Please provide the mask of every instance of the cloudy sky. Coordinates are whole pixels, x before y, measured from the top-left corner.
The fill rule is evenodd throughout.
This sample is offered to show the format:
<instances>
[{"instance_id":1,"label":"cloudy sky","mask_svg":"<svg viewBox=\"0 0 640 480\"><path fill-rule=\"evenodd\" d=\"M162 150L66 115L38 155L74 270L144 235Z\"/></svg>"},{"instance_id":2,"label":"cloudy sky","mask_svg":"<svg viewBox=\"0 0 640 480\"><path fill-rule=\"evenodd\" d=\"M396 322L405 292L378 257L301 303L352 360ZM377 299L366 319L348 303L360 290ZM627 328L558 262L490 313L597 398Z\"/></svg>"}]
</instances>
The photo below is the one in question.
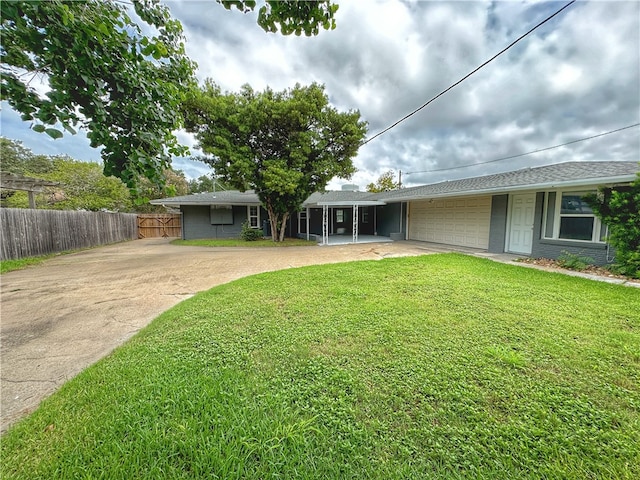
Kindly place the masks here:
<instances>
[{"instance_id":1,"label":"cloudy sky","mask_svg":"<svg viewBox=\"0 0 640 480\"><path fill-rule=\"evenodd\" d=\"M636 126L609 135L534 154L501 161L494 160L550 147L640 123L640 1L582 1L575 3L472 76L393 129L362 146L354 162L358 170L351 182L363 187L388 170L402 171L403 184L409 186L567 161L640 160L640 127ZM256 15L226 10L212 0L166 1L185 29L188 55L199 64L198 79L211 78L225 90L236 91L246 82L259 91L268 86L276 90L318 82L324 84L332 105L341 110L357 109L369 124L369 138L417 108L466 75L568 2L504 1L454 1L338 0L337 28L310 38L265 33L256 23ZM31 131L3 102L1 135L21 140L36 153L70 155L78 159L99 161L99 152L90 148L83 134L55 141ZM205 164L177 158L173 165L193 178L209 171ZM195 145L187 134L181 132L178 137L188 145ZM345 180L333 180L328 188L338 188Z\"/></svg>"}]
</instances>

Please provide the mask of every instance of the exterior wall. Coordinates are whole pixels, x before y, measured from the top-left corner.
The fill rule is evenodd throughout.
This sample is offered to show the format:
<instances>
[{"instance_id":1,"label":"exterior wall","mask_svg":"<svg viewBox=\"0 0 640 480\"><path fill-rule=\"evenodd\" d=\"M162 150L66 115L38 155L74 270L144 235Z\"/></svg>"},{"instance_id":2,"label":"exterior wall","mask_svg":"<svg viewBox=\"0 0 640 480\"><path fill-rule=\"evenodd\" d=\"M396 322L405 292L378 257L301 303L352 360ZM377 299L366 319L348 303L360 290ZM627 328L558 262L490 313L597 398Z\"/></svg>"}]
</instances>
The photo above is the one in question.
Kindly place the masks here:
<instances>
[{"instance_id":1,"label":"exterior wall","mask_svg":"<svg viewBox=\"0 0 640 480\"><path fill-rule=\"evenodd\" d=\"M542 258L557 259L565 253L569 253L575 255L592 259L594 264L599 265L605 265L612 262L616 253L607 244L599 243L565 240L547 239L542 237L542 231L544 203L544 192L538 192L536 195L536 204L534 222L534 231L531 258Z\"/></svg>"},{"instance_id":2,"label":"exterior wall","mask_svg":"<svg viewBox=\"0 0 640 480\"><path fill-rule=\"evenodd\" d=\"M502 195L495 195L492 197L491 208L491 215L489 236L488 251L492 253L502 253L505 251L506 235L508 212L508 194Z\"/></svg>"},{"instance_id":3,"label":"exterior wall","mask_svg":"<svg viewBox=\"0 0 640 480\"><path fill-rule=\"evenodd\" d=\"M247 206L233 206L233 224L221 225L211 225L210 206L191 206L181 205L182 219L182 238L186 240L194 239L215 238L235 238L239 237L243 223L247 220ZM261 208L261 213L260 222L267 218L266 213Z\"/></svg>"},{"instance_id":4,"label":"exterior wall","mask_svg":"<svg viewBox=\"0 0 640 480\"><path fill-rule=\"evenodd\" d=\"M406 214L407 204L403 202L404 203L393 203L375 207L375 212L377 224L377 229L376 234L381 236L390 237L392 233L403 233L402 238L405 239L406 227Z\"/></svg>"}]
</instances>

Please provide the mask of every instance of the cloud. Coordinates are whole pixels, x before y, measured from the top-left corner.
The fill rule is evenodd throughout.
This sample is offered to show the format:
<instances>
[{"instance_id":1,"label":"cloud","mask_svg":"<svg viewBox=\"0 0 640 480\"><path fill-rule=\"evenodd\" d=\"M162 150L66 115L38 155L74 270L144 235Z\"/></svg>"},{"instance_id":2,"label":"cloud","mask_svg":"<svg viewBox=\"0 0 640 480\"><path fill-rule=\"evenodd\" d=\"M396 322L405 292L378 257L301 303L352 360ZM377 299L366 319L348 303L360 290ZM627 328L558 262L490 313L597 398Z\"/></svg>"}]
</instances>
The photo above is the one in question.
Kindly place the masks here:
<instances>
[{"instance_id":1,"label":"cloud","mask_svg":"<svg viewBox=\"0 0 640 480\"><path fill-rule=\"evenodd\" d=\"M363 187L388 170L403 171L403 183L410 185L485 174L564 161L585 160L640 160L640 127L565 147L501 162L485 162L583 138L640 122L640 1L578 1L474 75L396 127L362 147L354 162L359 170L350 181ZM420 1L377 0L369 2L338 1L337 28L309 38L265 33L256 23L257 14L228 11L212 0L168 1L172 14L182 22L187 39L187 52L199 64L198 79L212 78L225 90L236 91L246 82L259 91L268 86L278 91L298 84L323 83L332 104L340 110L357 109L368 123L371 137L444 90L564 5L556 2ZM190 176L199 176L207 165L178 158L175 163ZM335 179L329 186L334 188L347 181ZM193 139L181 134L186 143L193 146ZM5 113L1 122L5 132Z\"/></svg>"}]
</instances>

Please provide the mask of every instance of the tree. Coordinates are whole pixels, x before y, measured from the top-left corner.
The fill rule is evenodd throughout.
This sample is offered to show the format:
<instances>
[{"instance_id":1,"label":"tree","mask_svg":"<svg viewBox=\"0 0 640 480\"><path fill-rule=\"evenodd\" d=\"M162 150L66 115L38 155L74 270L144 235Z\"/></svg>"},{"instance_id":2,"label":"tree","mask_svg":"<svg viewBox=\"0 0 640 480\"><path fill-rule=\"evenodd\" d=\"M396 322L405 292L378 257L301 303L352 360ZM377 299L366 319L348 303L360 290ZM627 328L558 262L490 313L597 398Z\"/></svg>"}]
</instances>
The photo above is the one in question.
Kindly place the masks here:
<instances>
[{"instance_id":1,"label":"tree","mask_svg":"<svg viewBox=\"0 0 640 480\"><path fill-rule=\"evenodd\" d=\"M115 211L132 211L133 205L129 190L119 178L104 176L101 165L96 163L78 161L68 157L61 156L57 157L48 157L51 166L49 171L34 173L27 170L22 173L28 176L32 176L60 183L57 187L47 187L46 192L36 195L36 203L49 209L66 210L79 210L98 211L102 210ZM28 208L28 201L26 192L17 192L5 201L7 206L15 208Z\"/></svg>"},{"instance_id":2,"label":"tree","mask_svg":"<svg viewBox=\"0 0 640 480\"><path fill-rule=\"evenodd\" d=\"M50 171L52 167L51 159L45 155L34 155L31 150L23 146L21 142L4 137L0 137L0 171L23 175L27 173L34 175Z\"/></svg>"},{"instance_id":3,"label":"tree","mask_svg":"<svg viewBox=\"0 0 640 480\"><path fill-rule=\"evenodd\" d=\"M640 171L629 187L619 187L612 189L600 189L598 195L589 195L585 198L596 214L608 228L609 233L608 241L616 250L616 265L620 273L640 279Z\"/></svg>"},{"instance_id":4,"label":"tree","mask_svg":"<svg viewBox=\"0 0 640 480\"><path fill-rule=\"evenodd\" d=\"M222 93L217 85L208 80L202 91L188 100L185 105L186 128L195 135L203 152L211 156L204 159L229 185L242 191L253 188L269 214L273 241L283 241L286 223L291 213L299 210L304 200L315 192L323 190L333 177L348 178L355 172L352 160L366 134L366 123L361 120L358 111L340 112L330 106L323 86L316 84L306 87L298 86L278 93L268 88L263 92L256 92L246 84L239 93Z\"/></svg>"},{"instance_id":5,"label":"tree","mask_svg":"<svg viewBox=\"0 0 640 480\"><path fill-rule=\"evenodd\" d=\"M189 193L193 194L195 193L214 192L217 190L228 190L229 188L227 185L214 175L211 176L207 175L202 175L196 179L191 179L189 182Z\"/></svg>"},{"instance_id":6,"label":"tree","mask_svg":"<svg viewBox=\"0 0 640 480\"><path fill-rule=\"evenodd\" d=\"M77 125L86 129L92 147L103 147L104 174L118 176L131 187L135 187L136 179L142 175L157 183L162 183L162 171L170 166L171 155L184 155L187 149L179 144L173 132L181 126L181 117L176 114L188 88L194 84L194 64L185 54L181 24L170 17L168 8L154 0L133 1L133 10L144 27L131 18L129 6L117 1L89 0L74 3L55 0L43 2L1 2L1 94L22 116L23 120L33 122L33 130L58 138L63 135L56 125L73 134ZM31 83L38 77L51 89L41 97ZM155 30L153 35L142 34L151 29Z\"/></svg>"},{"instance_id":7,"label":"tree","mask_svg":"<svg viewBox=\"0 0 640 480\"><path fill-rule=\"evenodd\" d=\"M139 188L144 198L149 200L163 198L167 196L180 196L189 194L189 183L181 170L168 169L164 173L167 182L162 189L145 178L141 178L139 184ZM143 202L137 202L136 211L141 213L160 212L166 211L162 206L151 205L148 201Z\"/></svg>"},{"instance_id":8,"label":"tree","mask_svg":"<svg viewBox=\"0 0 640 480\"><path fill-rule=\"evenodd\" d=\"M366 189L368 192L372 192L376 193L390 191L398 189L400 186L399 182L395 182L394 178L395 176L393 170L389 170L381 175L375 183L371 183L367 185Z\"/></svg>"},{"instance_id":9,"label":"tree","mask_svg":"<svg viewBox=\"0 0 640 480\"><path fill-rule=\"evenodd\" d=\"M194 73L195 65L185 54L182 26L158 0L95 0L73 1L51 0L47 1L0 1L2 43L0 47L0 96L22 115L23 120L32 122L32 129L59 139L65 130L74 134L78 126L85 128L92 147L101 147L105 176L116 175L135 191L137 178L144 177L159 185L164 183L163 172L169 169L172 155L186 155L187 148L179 144L173 132L182 126L179 107L188 89L195 85ZM269 0L259 11L258 23L267 30L274 32L316 34L319 28L335 28L333 16L338 7L326 0L306 2ZM226 7L249 11L255 9L256 1L219 1ZM36 78L45 83L49 90L44 97L39 95L33 83Z\"/></svg>"},{"instance_id":10,"label":"tree","mask_svg":"<svg viewBox=\"0 0 640 480\"><path fill-rule=\"evenodd\" d=\"M306 36L317 35L321 27L327 30L336 28L334 16L338 9L338 5L332 4L330 0L313 0L297 1L267 0L259 10L258 23L265 31L274 33L279 30L283 35L295 34L299 35L304 32ZM253 11L257 2L250 0L237 1L225 0L217 0L228 9L234 7L243 12Z\"/></svg>"}]
</instances>

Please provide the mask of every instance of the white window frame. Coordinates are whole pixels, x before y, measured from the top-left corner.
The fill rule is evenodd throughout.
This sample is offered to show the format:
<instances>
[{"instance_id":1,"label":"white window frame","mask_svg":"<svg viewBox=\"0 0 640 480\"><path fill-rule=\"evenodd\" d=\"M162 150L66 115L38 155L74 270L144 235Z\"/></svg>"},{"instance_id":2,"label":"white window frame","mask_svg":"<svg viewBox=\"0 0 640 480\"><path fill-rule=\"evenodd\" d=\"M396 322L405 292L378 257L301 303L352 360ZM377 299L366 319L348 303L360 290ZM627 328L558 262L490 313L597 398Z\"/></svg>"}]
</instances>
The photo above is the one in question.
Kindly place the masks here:
<instances>
[{"instance_id":1,"label":"white window frame","mask_svg":"<svg viewBox=\"0 0 640 480\"><path fill-rule=\"evenodd\" d=\"M560 190L552 192L545 192L545 196L543 218L543 238L547 239L570 242L596 243L605 244L605 240L606 236L601 234L606 232L606 225L603 225L601 221L595 213L575 214L561 213L562 201L562 196L566 194L576 195L578 194L582 196L591 193L596 193L595 191L575 190ZM577 218L593 218L594 220L592 231L592 236L590 240L560 238L560 226L562 218ZM547 232L546 221L548 215L549 205L549 193L556 193L556 198L553 215L553 232Z\"/></svg>"},{"instance_id":2,"label":"white window frame","mask_svg":"<svg viewBox=\"0 0 640 480\"><path fill-rule=\"evenodd\" d=\"M338 209L336 209L336 223L344 223L345 221L344 209L340 208Z\"/></svg>"},{"instance_id":3,"label":"white window frame","mask_svg":"<svg viewBox=\"0 0 640 480\"><path fill-rule=\"evenodd\" d=\"M247 205L247 220L250 228L257 229L261 228L260 225L260 205ZM255 209L256 213L252 215L252 209ZM255 226L252 221L252 220L255 220Z\"/></svg>"},{"instance_id":4,"label":"white window frame","mask_svg":"<svg viewBox=\"0 0 640 480\"><path fill-rule=\"evenodd\" d=\"M304 225L306 229L307 219L307 210L305 209L298 212L298 232L302 232L302 225Z\"/></svg>"},{"instance_id":5,"label":"white window frame","mask_svg":"<svg viewBox=\"0 0 640 480\"><path fill-rule=\"evenodd\" d=\"M368 224L369 222L369 211L368 207L362 207L364 208L360 209L361 223L364 224Z\"/></svg>"}]
</instances>

